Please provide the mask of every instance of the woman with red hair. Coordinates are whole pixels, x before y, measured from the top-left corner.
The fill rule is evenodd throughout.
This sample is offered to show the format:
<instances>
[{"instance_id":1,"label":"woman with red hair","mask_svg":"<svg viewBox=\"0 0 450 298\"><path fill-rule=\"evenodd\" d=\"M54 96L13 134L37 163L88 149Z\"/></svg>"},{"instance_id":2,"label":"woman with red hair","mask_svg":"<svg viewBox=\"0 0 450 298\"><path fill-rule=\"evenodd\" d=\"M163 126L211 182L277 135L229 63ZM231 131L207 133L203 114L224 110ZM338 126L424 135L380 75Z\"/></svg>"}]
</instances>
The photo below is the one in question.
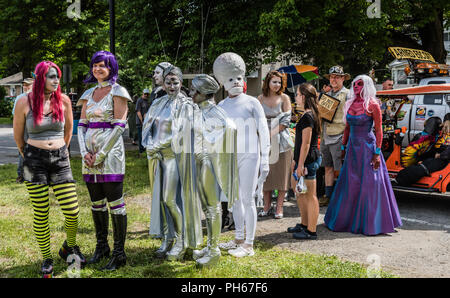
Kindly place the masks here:
<instances>
[{"instance_id":1,"label":"woman with red hair","mask_svg":"<svg viewBox=\"0 0 450 298\"><path fill-rule=\"evenodd\" d=\"M14 130L14 137L20 153L24 158L24 178L30 197L34 212L33 227L44 261L41 270L44 277L51 277L53 273L53 262L50 250L49 207L49 188L51 186L65 218L64 226L67 237L59 251L59 255L66 261L68 256L75 254L78 262L83 266L86 262L84 257L76 243L76 237L78 226L78 220L79 206L70 164L68 146L72 137L73 119L71 101L66 95L62 94L59 83L61 72L57 65L49 61L42 61L35 68L36 79L31 93L24 95L18 99L15 111L13 124Z\"/></svg>"}]
</instances>

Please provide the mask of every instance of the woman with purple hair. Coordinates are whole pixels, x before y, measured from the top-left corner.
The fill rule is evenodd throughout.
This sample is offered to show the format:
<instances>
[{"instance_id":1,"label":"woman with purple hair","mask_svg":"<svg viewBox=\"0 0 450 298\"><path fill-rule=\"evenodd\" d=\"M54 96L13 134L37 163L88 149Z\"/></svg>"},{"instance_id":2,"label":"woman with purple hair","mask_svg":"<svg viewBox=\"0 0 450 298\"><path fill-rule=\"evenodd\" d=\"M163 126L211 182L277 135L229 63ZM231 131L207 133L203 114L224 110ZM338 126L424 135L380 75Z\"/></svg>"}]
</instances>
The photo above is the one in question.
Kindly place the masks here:
<instances>
[{"instance_id":1,"label":"woman with purple hair","mask_svg":"<svg viewBox=\"0 0 450 298\"><path fill-rule=\"evenodd\" d=\"M381 111L379 103L375 96L376 90L372 79L366 75L361 75L354 78L344 109L344 119L346 126L342 142L342 151L346 156L342 167L325 216L325 223L329 229L338 232L349 232L358 234L373 235L390 233L395 232L395 228L402 225L398 208L384 160L381 154L382 132ZM375 134L371 131L374 127Z\"/></svg>"},{"instance_id":2,"label":"woman with purple hair","mask_svg":"<svg viewBox=\"0 0 450 298\"><path fill-rule=\"evenodd\" d=\"M91 264L97 263L104 257L109 257L110 251L107 239L109 218L107 205L109 205L113 227L114 241L114 247L111 259L103 269L114 270L126 264L126 257L124 249L127 225L127 218L123 193L123 182L125 171L125 153L122 135L125 129L127 112L127 101L131 99L126 89L116 83L118 76L118 65L115 57L112 53L105 51L99 51L94 54L91 60L89 76L83 83L98 83L95 87L88 89L81 97L77 105L82 105L81 117L78 127L78 140L83 161L82 173L88 189L92 203L92 213L96 231L97 245L93 256L87 262Z\"/></svg>"}]
</instances>

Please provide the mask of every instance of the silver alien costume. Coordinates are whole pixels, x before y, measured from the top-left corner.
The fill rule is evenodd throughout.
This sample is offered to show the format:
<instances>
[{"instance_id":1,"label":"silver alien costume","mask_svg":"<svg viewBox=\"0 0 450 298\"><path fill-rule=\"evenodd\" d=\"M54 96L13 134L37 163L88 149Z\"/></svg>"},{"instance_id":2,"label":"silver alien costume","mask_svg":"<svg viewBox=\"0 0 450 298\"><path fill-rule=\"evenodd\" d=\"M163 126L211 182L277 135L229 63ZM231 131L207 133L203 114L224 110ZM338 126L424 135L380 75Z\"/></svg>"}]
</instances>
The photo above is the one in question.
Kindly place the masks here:
<instances>
[{"instance_id":1,"label":"silver alien costume","mask_svg":"<svg viewBox=\"0 0 450 298\"><path fill-rule=\"evenodd\" d=\"M201 218L201 208L200 203L193 199L193 192L187 187L182 188L182 184L189 184L191 170L189 159L189 154L182 154L174 152L172 143L176 116L183 102L188 100L179 90L174 94L168 94L155 100L148 112L143 126L142 143L147 149L149 165L150 190L152 194L150 233L157 236L162 235L163 239L161 247L156 251L157 257L167 257L170 261L182 258L187 247L196 248L202 243ZM182 75L180 70L176 68L169 68L164 71L164 78L174 73L182 82ZM196 223L189 222L196 221Z\"/></svg>"},{"instance_id":2,"label":"silver alien costume","mask_svg":"<svg viewBox=\"0 0 450 298\"><path fill-rule=\"evenodd\" d=\"M80 152L83 157L89 152L97 155L94 167L88 167L83 160L82 174L85 182L95 183L108 182L123 182L125 171L125 153L122 135L126 126L126 120L122 120L114 119L113 96L121 97L131 101L131 97L125 88L115 83L108 94L98 102L95 102L92 97L95 89L99 86L88 89L80 98L77 105L82 105L83 101L87 101L86 112L86 119L80 119L78 127L78 139L80 147Z\"/></svg>"},{"instance_id":3,"label":"silver alien costume","mask_svg":"<svg viewBox=\"0 0 450 298\"><path fill-rule=\"evenodd\" d=\"M228 208L230 209L239 196L238 190L237 143L237 132L234 122L226 116L225 112L215 104L213 96L220 88L218 83L210 76L202 74L195 77L192 83L192 94L195 103L187 101L182 105L177 117L177 132L174 139L174 144L182 150L193 149L194 154L193 159L185 158L194 164L188 168L192 169L192 178L187 179L191 185L183 183L183 186L194 190L195 199L200 201L206 218L207 234L208 238L207 247L199 251L194 251L194 258L199 266L207 266L216 263L221 255L218 246L218 240L221 230L221 209L220 196L222 192L228 199ZM186 218L186 224L197 224L197 221L192 221Z\"/></svg>"},{"instance_id":4,"label":"silver alien costume","mask_svg":"<svg viewBox=\"0 0 450 298\"><path fill-rule=\"evenodd\" d=\"M160 62L155 68L153 74L153 79L155 83L155 87L152 91L150 95L149 102L150 100L150 105L155 102L157 98L161 97L167 94L162 87L163 81L163 74L164 70L172 66L169 62ZM152 225L153 229L151 228L148 230L150 235L156 238L162 238L163 234L161 229L155 225ZM143 122L143 127L149 120L149 115L150 114L146 113ZM172 230L173 225L170 225L170 230L169 232L170 238L173 238L173 228ZM156 228L159 231L152 231ZM158 208L152 208L153 210ZM147 133L148 135L148 130Z\"/></svg>"}]
</instances>

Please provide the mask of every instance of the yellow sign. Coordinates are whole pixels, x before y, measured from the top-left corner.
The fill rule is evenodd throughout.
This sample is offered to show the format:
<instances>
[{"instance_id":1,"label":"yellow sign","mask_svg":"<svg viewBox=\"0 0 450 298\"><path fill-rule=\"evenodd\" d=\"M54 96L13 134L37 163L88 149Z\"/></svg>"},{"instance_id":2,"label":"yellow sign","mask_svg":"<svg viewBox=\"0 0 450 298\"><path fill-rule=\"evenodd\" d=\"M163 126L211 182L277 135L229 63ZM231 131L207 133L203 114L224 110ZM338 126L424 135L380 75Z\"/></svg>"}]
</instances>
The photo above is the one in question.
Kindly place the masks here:
<instances>
[{"instance_id":1,"label":"yellow sign","mask_svg":"<svg viewBox=\"0 0 450 298\"><path fill-rule=\"evenodd\" d=\"M404 59L408 59L436 62L431 54L427 52L422 50L405 48L399 47L389 47L388 49L391 54L397 59L399 60Z\"/></svg>"}]
</instances>

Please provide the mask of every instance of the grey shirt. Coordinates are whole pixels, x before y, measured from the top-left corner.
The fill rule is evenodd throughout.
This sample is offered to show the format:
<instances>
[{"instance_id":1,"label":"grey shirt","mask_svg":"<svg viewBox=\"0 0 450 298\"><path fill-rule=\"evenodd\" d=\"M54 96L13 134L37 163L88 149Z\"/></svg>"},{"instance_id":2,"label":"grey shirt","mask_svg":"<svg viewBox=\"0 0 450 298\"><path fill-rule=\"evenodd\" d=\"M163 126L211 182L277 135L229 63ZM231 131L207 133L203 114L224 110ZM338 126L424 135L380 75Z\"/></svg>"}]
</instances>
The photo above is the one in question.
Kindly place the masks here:
<instances>
[{"instance_id":1,"label":"grey shirt","mask_svg":"<svg viewBox=\"0 0 450 298\"><path fill-rule=\"evenodd\" d=\"M150 103L148 97L147 99L143 99L142 97L138 99L136 105L136 113L139 112L140 112L142 116L142 120L144 120L146 114L150 106ZM142 126L142 124L138 116L136 116L136 125L141 126Z\"/></svg>"}]
</instances>

